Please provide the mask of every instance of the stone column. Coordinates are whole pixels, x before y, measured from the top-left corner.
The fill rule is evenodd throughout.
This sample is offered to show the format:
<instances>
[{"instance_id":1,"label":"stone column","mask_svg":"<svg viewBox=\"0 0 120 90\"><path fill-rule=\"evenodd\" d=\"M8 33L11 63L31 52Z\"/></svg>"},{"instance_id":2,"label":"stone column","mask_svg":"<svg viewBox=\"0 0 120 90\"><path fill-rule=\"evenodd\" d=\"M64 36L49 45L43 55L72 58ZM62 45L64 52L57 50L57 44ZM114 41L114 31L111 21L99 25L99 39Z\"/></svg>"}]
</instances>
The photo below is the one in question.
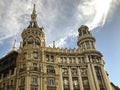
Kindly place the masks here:
<instances>
[{"instance_id":1,"label":"stone column","mask_svg":"<svg viewBox=\"0 0 120 90\"><path fill-rule=\"evenodd\" d=\"M107 90L112 90L110 83L110 82L107 75L103 66L101 66L101 70L104 81L105 85Z\"/></svg>"},{"instance_id":2,"label":"stone column","mask_svg":"<svg viewBox=\"0 0 120 90\"><path fill-rule=\"evenodd\" d=\"M72 77L71 73L71 69L70 66L68 72L69 70L69 80L70 90L75 90L73 88Z\"/></svg>"},{"instance_id":3,"label":"stone column","mask_svg":"<svg viewBox=\"0 0 120 90\"><path fill-rule=\"evenodd\" d=\"M80 68L78 66L77 70L78 74L79 84L80 90L84 90L83 86L82 79L80 71Z\"/></svg>"},{"instance_id":4,"label":"stone column","mask_svg":"<svg viewBox=\"0 0 120 90\"><path fill-rule=\"evenodd\" d=\"M91 71L92 71L89 61L87 54L85 58L87 64L88 63L87 67L88 66L87 72L88 76L88 78L91 90L96 90L94 81L93 76ZM90 58L90 60L91 60L91 59Z\"/></svg>"}]
</instances>

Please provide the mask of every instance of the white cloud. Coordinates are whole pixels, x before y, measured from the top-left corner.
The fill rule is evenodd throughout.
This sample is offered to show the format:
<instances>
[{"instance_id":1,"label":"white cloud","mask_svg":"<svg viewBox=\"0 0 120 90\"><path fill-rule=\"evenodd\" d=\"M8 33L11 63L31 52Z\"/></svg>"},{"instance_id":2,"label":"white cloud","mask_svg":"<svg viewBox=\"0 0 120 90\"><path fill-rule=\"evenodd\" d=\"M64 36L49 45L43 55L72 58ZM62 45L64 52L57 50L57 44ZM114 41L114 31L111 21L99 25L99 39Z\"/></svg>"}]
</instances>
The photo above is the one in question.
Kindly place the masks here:
<instances>
[{"instance_id":1,"label":"white cloud","mask_svg":"<svg viewBox=\"0 0 120 90\"><path fill-rule=\"evenodd\" d=\"M87 0L85 1L78 6L78 10L82 13L78 14L78 18L79 16L81 20L82 17L83 19L82 18L83 22L85 18L86 21L84 23L89 26L90 30L91 30L99 26L103 26L105 23L107 19L110 10L112 5L113 5L115 6L117 2L116 1L118 0ZM114 1L114 4L113 3Z\"/></svg>"},{"instance_id":2,"label":"white cloud","mask_svg":"<svg viewBox=\"0 0 120 90\"><path fill-rule=\"evenodd\" d=\"M1 0L0 3L0 21L3 21L1 22L0 23L0 43L3 43L4 41L5 40L11 38L9 37L13 37L13 39L17 39L17 42L20 41L20 34L24 28L25 28L28 26L30 18L30 15L32 11L33 5L33 3L37 3L36 7L38 16L38 20L39 26L43 26L45 30L44 30L46 37L47 45L51 44L51 42L55 40L57 42L57 46L64 46L66 43L66 39L71 36L77 36L77 30L81 24L85 24L89 26L91 30L92 29L95 29L94 28L99 26L103 26L107 19L111 5L116 5L116 1L118 0L73 0L38 0L32 1L34 0L12 0L11 2L7 0Z\"/></svg>"}]
</instances>

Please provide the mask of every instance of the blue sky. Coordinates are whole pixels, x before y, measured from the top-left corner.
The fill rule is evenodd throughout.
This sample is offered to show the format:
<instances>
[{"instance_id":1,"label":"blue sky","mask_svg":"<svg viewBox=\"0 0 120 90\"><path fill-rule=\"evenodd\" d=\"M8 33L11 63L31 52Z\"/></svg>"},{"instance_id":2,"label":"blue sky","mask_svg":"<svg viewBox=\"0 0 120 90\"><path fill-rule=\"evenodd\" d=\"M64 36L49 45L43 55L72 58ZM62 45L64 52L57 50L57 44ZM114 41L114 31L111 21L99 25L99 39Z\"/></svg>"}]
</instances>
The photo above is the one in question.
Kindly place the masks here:
<instances>
[{"instance_id":1,"label":"blue sky","mask_svg":"<svg viewBox=\"0 0 120 90\"><path fill-rule=\"evenodd\" d=\"M119 86L120 88L120 73L119 69L120 63L120 47L119 49L120 43L120 0L38 0L40 1L34 0L10 0L12 1L4 0L0 0L0 52L0 57L1 57L11 50L13 43L16 38L17 42L17 48L19 48L19 42L22 41L21 37L21 33L25 27L26 28L29 24L31 11L32 13L33 3L36 3L38 18L37 16L39 26L44 27L44 31L46 36L46 40L47 46L51 45L52 41L56 40L56 44L58 47L69 48L77 48L77 43L76 45L78 32L77 29L83 24L88 25L93 34L93 35L96 39L96 48L105 56L103 57L105 61L106 62L105 67L109 75L110 81Z\"/></svg>"}]
</instances>

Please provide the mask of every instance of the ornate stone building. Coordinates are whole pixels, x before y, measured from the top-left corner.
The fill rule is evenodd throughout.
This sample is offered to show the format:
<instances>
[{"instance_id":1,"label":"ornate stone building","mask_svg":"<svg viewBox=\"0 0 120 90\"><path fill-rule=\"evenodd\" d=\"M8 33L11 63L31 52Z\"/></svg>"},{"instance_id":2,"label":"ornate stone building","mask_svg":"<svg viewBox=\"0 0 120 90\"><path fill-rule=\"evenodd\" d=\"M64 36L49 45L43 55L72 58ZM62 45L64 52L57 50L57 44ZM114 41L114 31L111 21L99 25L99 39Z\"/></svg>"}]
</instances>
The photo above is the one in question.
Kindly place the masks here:
<instances>
[{"instance_id":1,"label":"ornate stone building","mask_svg":"<svg viewBox=\"0 0 120 90\"><path fill-rule=\"evenodd\" d=\"M55 46L55 42L53 43L53 47L46 47L45 39L45 35L42 28L38 26L36 18L37 16L35 8L35 4L34 7L33 11L31 15L31 20L29 26L25 29L23 31L21 35L23 40L20 44L20 47L17 51L14 44L13 50L10 51L7 55L0 59L0 90L120 90L118 89L120 88L116 89L116 86L112 85L109 80L108 75L105 70L104 67L105 62L102 58L103 56L100 52L96 50L95 45L95 39L92 35L87 26L83 25L78 29L78 39L77 43L78 47L77 49L64 49L56 48Z\"/></svg>"}]
</instances>

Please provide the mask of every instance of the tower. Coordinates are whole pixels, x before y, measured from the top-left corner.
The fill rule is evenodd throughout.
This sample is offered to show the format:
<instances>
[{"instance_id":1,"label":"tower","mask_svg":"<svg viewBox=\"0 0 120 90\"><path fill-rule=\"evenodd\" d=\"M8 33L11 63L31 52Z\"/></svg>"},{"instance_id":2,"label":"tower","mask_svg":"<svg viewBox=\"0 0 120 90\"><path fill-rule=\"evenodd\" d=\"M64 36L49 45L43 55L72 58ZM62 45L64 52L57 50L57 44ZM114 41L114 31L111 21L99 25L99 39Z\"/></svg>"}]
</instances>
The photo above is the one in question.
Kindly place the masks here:
<instances>
[{"instance_id":1,"label":"tower","mask_svg":"<svg viewBox=\"0 0 120 90\"><path fill-rule=\"evenodd\" d=\"M39 48L45 47L45 38L43 30L43 28L41 28L38 26L36 18L37 18L36 9L34 4L34 6L33 11L31 15L31 20L29 26L25 29L23 31L21 35L23 40L23 48L30 48L30 47L34 48L38 48L41 47Z\"/></svg>"},{"instance_id":2,"label":"tower","mask_svg":"<svg viewBox=\"0 0 120 90\"><path fill-rule=\"evenodd\" d=\"M22 44L20 45L19 56L18 54L17 68L18 66L17 71L17 83L16 90L19 88L19 90L38 90L39 87L40 89L41 83L41 78L42 72L41 74L42 63L41 63L43 59L41 58L43 58L42 53L42 51L45 47L45 36L43 30L44 29L38 26L36 18L37 18L35 3L34 6L33 11L31 15L31 20L29 26L25 29L23 31L21 35L23 40ZM40 90L42 90L41 88Z\"/></svg>"},{"instance_id":3,"label":"tower","mask_svg":"<svg viewBox=\"0 0 120 90\"><path fill-rule=\"evenodd\" d=\"M94 90L112 90L109 79L105 70L104 67L105 62L104 61L102 58L103 56L100 52L96 50L95 45L95 40L96 42L95 38L94 38L89 30L89 29L86 25L82 25L78 30L79 33L77 45L78 45L78 49L80 49L85 56L85 61L87 62L87 66L89 71L89 75L88 77L91 82L91 89Z\"/></svg>"},{"instance_id":4,"label":"tower","mask_svg":"<svg viewBox=\"0 0 120 90\"><path fill-rule=\"evenodd\" d=\"M78 40L77 44L80 50L84 51L87 50L89 51L91 49L95 50L95 41L96 41L94 37L92 36L91 32L90 32L88 27L84 25L80 25L82 26L78 29L79 35L78 36Z\"/></svg>"}]
</instances>

